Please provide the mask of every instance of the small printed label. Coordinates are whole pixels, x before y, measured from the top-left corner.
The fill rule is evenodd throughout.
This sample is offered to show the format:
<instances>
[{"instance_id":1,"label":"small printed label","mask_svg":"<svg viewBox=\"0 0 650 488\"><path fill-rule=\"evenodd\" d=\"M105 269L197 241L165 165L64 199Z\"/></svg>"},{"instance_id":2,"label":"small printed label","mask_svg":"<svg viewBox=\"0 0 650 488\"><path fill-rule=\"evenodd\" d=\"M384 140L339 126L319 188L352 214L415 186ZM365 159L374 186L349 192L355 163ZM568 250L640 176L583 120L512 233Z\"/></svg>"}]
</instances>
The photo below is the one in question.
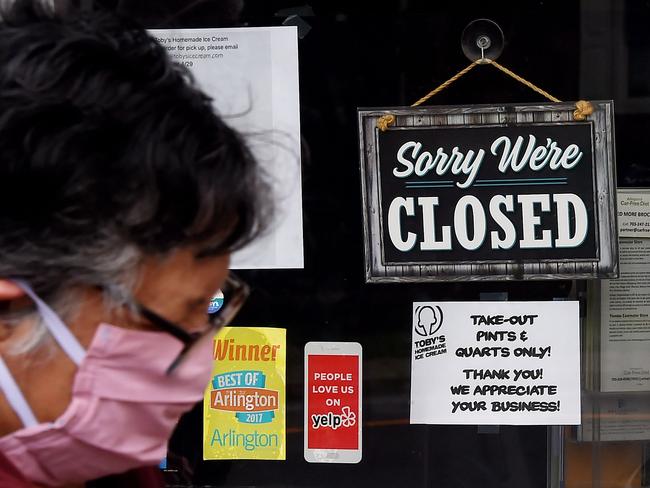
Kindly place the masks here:
<instances>
[{"instance_id":1,"label":"small printed label","mask_svg":"<svg viewBox=\"0 0 650 488\"><path fill-rule=\"evenodd\" d=\"M619 237L628 237L645 238L650 237L650 194L646 191L636 190L619 189L617 197L618 199L618 215Z\"/></svg>"},{"instance_id":2,"label":"small printed label","mask_svg":"<svg viewBox=\"0 0 650 488\"><path fill-rule=\"evenodd\" d=\"M447 353L446 342L443 326L444 315L440 306L433 304L418 305L414 310L413 327L414 349L414 360L421 360L427 357L435 356Z\"/></svg>"}]
</instances>

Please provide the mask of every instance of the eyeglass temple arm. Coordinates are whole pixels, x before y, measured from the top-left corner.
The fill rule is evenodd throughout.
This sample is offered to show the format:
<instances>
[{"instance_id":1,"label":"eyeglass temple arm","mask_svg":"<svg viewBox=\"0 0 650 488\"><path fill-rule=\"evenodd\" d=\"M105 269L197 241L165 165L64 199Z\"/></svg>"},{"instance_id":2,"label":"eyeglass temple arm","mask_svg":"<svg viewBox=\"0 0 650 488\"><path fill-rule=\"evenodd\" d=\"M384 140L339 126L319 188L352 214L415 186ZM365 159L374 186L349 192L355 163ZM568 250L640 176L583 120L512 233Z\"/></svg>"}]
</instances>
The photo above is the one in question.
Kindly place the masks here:
<instances>
[{"instance_id":1,"label":"eyeglass temple arm","mask_svg":"<svg viewBox=\"0 0 650 488\"><path fill-rule=\"evenodd\" d=\"M187 345L194 341L193 335L163 318L142 305L138 304L137 305L139 312L148 320L154 324L159 328L169 333Z\"/></svg>"}]
</instances>

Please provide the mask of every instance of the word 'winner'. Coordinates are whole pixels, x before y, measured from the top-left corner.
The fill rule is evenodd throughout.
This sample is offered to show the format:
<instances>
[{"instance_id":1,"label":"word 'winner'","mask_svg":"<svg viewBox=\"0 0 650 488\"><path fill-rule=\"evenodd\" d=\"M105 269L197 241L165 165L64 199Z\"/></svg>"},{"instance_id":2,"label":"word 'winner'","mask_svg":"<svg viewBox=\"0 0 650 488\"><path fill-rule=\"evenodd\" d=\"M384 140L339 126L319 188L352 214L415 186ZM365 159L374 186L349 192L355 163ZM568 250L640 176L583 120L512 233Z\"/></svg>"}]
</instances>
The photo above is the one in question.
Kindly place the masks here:
<instances>
[{"instance_id":1,"label":"word 'winner'","mask_svg":"<svg viewBox=\"0 0 650 488\"><path fill-rule=\"evenodd\" d=\"M393 248L391 252L438 251L524 252L536 249L570 249L580 247L586 240L590 230L588 205L584 201L585 188L591 189L590 151L586 158L584 146L550 137L540 137L520 130L516 135L501 135L497 132L479 141L484 146L467 149L459 145L426 144L409 135L393 148L391 172L384 172L393 190L384 205L388 210L386 218L387 236Z\"/></svg>"}]
</instances>

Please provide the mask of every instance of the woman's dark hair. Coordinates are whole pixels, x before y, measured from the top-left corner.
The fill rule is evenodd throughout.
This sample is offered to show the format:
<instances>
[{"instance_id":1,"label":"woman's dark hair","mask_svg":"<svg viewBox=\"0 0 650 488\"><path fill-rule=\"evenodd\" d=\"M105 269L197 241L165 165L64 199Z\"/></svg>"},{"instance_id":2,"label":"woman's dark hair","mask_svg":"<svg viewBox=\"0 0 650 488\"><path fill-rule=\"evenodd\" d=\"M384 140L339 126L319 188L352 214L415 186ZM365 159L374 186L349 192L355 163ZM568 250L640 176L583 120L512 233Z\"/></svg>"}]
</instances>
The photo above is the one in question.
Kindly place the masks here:
<instances>
[{"instance_id":1,"label":"woman's dark hair","mask_svg":"<svg viewBox=\"0 0 650 488\"><path fill-rule=\"evenodd\" d=\"M267 222L268 188L261 179L258 165L240 135L215 114L210 99L194 85L188 71L171 61L164 50L143 28L110 12L83 13L71 10L58 14L47 3L34 0L18 0L4 9L0 23L0 277L22 277L43 295L74 284L102 284L126 272L141 256L163 254L178 247L195 246L198 254L218 254L237 249L255 237Z\"/></svg>"}]
</instances>

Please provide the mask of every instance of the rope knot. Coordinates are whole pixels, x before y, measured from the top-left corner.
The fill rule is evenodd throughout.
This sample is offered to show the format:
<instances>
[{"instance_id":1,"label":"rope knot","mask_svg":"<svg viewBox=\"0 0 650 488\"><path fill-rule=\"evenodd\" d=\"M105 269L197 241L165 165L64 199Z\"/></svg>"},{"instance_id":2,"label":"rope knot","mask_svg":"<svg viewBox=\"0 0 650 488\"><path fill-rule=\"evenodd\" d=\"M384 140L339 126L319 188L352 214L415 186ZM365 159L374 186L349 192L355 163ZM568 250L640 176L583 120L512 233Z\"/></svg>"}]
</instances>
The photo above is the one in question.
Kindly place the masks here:
<instances>
[{"instance_id":1,"label":"rope knot","mask_svg":"<svg viewBox=\"0 0 650 488\"><path fill-rule=\"evenodd\" d=\"M388 128L394 124L396 120L395 116L391 114L387 114L380 117L377 121L377 126L382 132L387 130Z\"/></svg>"},{"instance_id":2,"label":"rope knot","mask_svg":"<svg viewBox=\"0 0 650 488\"><path fill-rule=\"evenodd\" d=\"M576 102L576 109L573 113L574 120L578 121L582 121L586 119L589 115L593 114L594 110L593 106L590 102L583 100L579 100L581 101Z\"/></svg>"}]
</instances>

